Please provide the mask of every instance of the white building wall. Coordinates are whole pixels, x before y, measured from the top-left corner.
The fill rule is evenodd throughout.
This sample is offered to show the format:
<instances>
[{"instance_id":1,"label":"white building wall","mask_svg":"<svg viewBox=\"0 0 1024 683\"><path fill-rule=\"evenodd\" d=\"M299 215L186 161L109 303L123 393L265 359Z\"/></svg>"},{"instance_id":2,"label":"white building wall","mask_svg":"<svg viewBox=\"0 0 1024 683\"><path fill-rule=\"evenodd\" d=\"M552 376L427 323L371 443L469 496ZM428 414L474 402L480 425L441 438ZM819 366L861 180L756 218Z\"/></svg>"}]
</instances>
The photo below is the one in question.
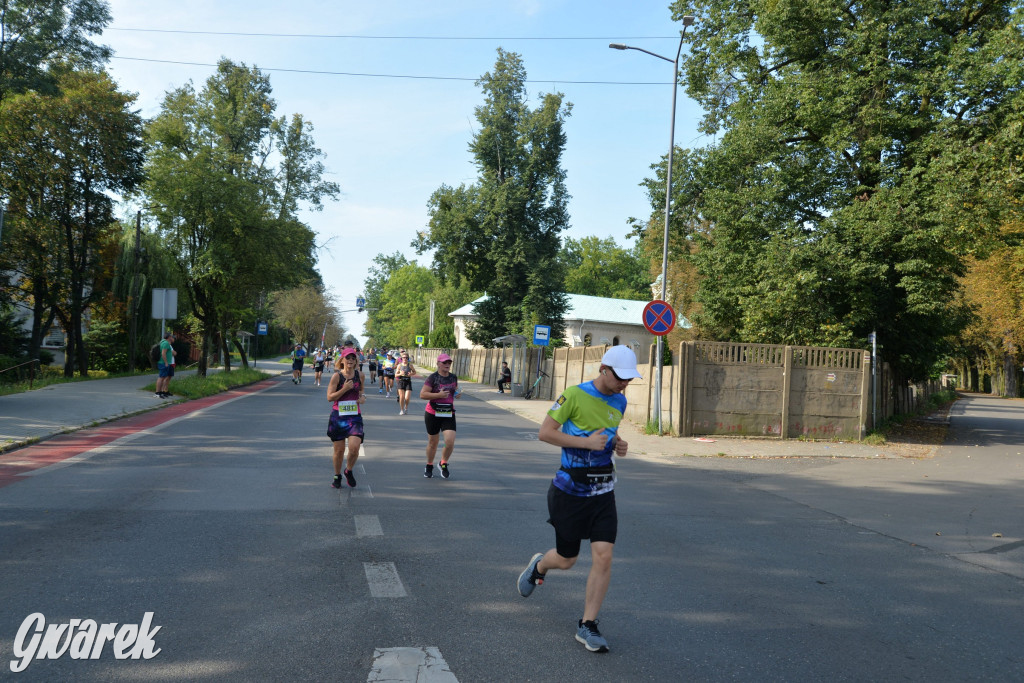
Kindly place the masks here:
<instances>
[{"instance_id":1,"label":"white building wall","mask_svg":"<svg viewBox=\"0 0 1024 683\"><path fill-rule=\"evenodd\" d=\"M565 321L566 336L564 340L567 346L583 346L587 335L591 337L590 345L595 346L603 344L620 344L630 346L641 356L641 350L655 342L655 338L641 324L631 325L570 319ZM473 319L468 316L453 316L456 342L456 349L471 349L475 347L466 334L466 327Z\"/></svg>"}]
</instances>

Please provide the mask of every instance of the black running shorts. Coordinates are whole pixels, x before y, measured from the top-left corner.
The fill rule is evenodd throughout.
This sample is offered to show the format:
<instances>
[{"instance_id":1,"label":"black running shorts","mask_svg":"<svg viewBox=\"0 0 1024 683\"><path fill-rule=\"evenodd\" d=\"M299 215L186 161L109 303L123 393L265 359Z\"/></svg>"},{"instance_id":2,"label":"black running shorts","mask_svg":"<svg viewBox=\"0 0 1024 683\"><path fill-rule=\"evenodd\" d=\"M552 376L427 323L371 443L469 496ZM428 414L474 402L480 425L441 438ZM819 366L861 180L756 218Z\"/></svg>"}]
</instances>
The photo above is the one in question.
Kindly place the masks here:
<instances>
[{"instance_id":1,"label":"black running shorts","mask_svg":"<svg viewBox=\"0 0 1024 683\"><path fill-rule=\"evenodd\" d=\"M425 411L425 423L427 434L432 436L438 434L442 431L456 431L456 420L454 414L452 417L440 418L433 414Z\"/></svg>"},{"instance_id":2,"label":"black running shorts","mask_svg":"<svg viewBox=\"0 0 1024 683\"><path fill-rule=\"evenodd\" d=\"M594 496L584 497L567 494L552 483L548 492L549 523L556 529L556 550L561 557L574 558L579 555L582 540L615 543L617 532L617 513L613 491Z\"/></svg>"}]
</instances>

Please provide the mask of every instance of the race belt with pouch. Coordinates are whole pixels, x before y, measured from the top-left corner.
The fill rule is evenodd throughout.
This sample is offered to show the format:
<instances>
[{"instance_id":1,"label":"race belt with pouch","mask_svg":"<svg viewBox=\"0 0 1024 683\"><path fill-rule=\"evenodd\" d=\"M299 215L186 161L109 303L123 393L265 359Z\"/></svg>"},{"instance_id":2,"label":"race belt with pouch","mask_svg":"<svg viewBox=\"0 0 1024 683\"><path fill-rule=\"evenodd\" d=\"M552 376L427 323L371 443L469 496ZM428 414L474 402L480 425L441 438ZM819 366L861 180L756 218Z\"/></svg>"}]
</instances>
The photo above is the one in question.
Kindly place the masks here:
<instances>
[{"instance_id":1,"label":"race belt with pouch","mask_svg":"<svg viewBox=\"0 0 1024 683\"><path fill-rule=\"evenodd\" d=\"M564 466L560 467L561 471L566 472L575 483L585 485L592 485L612 482L614 478L614 474L615 468L613 464L596 467L589 467L569 468Z\"/></svg>"}]
</instances>

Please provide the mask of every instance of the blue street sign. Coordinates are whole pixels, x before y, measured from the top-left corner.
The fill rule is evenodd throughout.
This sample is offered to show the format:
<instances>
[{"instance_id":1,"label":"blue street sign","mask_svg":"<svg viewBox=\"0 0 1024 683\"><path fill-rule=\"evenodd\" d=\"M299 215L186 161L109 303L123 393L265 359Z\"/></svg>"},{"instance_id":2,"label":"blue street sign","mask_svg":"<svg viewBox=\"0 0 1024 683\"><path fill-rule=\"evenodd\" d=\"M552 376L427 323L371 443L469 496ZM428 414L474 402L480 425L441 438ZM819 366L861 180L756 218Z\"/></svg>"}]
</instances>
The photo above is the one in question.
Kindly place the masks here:
<instances>
[{"instance_id":1,"label":"blue street sign","mask_svg":"<svg viewBox=\"0 0 1024 683\"><path fill-rule=\"evenodd\" d=\"M535 325L533 344L539 346L548 346L550 341L551 326L545 325Z\"/></svg>"},{"instance_id":2,"label":"blue street sign","mask_svg":"<svg viewBox=\"0 0 1024 683\"><path fill-rule=\"evenodd\" d=\"M268 331L268 324L262 321L257 323L257 335L267 335Z\"/></svg>"},{"instance_id":3,"label":"blue street sign","mask_svg":"<svg viewBox=\"0 0 1024 683\"><path fill-rule=\"evenodd\" d=\"M654 300L646 305L643 312L643 324L648 331L657 336L663 336L667 334L674 328L676 320L675 313L669 304L660 300Z\"/></svg>"}]
</instances>

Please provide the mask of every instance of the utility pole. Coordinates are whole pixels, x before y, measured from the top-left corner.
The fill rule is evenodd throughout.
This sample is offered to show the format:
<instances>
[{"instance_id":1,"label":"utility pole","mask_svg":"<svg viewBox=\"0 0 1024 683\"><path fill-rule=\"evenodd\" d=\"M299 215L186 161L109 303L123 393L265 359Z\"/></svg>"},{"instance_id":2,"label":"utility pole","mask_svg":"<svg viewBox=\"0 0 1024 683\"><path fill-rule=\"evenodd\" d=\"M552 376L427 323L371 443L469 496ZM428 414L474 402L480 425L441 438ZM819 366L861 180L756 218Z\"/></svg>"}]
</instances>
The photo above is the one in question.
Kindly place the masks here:
<instances>
[{"instance_id":1,"label":"utility pole","mask_svg":"<svg viewBox=\"0 0 1024 683\"><path fill-rule=\"evenodd\" d=\"M134 267L131 290L130 309L131 320L130 333L129 371L134 373L137 350L138 289L140 276L141 244L141 211L137 211L136 219Z\"/></svg>"}]
</instances>

